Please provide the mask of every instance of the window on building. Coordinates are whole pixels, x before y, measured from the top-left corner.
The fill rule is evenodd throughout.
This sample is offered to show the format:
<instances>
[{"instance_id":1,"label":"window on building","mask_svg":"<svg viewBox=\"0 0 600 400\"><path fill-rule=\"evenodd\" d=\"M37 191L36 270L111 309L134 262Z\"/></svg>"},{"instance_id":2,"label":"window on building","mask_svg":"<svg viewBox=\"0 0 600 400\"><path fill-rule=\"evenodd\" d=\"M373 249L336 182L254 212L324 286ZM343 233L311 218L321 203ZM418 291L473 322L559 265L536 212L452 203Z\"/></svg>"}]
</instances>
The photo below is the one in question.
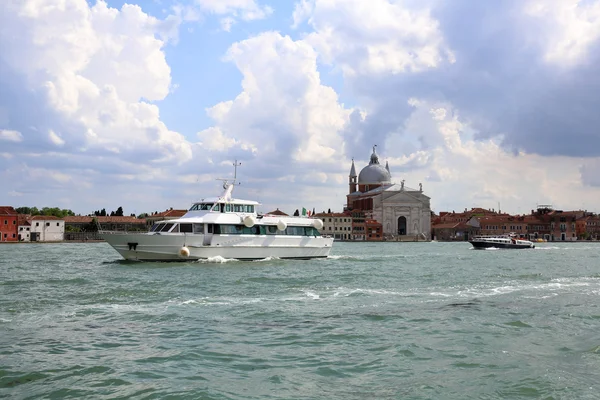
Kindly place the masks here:
<instances>
[{"instance_id":1,"label":"window on building","mask_svg":"<svg viewBox=\"0 0 600 400\"><path fill-rule=\"evenodd\" d=\"M46 226L49 227L50 225L49 221L48 223L47 221Z\"/></svg>"},{"instance_id":2,"label":"window on building","mask_svg":"<svg viewBox=\"0 0 600 400\"><path fill-rule=\"evenodd\" d=\"M4 224L7 225L8 224L8 220L4 220Z\"/></svg>"},{"instance_id":3,"label":"window on building","mask_svg":"<svg viewBox=\"0 0 600 400\"><path fill-rule=\"evenodd\" d=\"M61 225L57 222L56 225L57 227Z\"/></svg>"},{"instance_id":4,"label":"window on building","mask_svg":"<svg viewBox=\"0 0 600 400\"><path fill-rule=\"evenodd\" d=\"M16 238L16 234L13 233L12 236L12 238Z\"/></svg>"},{"instance_id":5,"label":"window on building","mask_svg":"<svg viewBox=\"0 0 600 400\"><path fill-rule=\"evenodd\" d=\"M13 221L13 225L16 225L16 222L18 221L14 220Z\"/></svg>"},{"instance_id":6,"label":"window on building","mask_svg":"<svg viewBox=\"0 0 600 400\"><path fill-rule=\"evenodd\" d=\"M36 222L36 227L39 226L39 222Z\"/></svg>"}]
</instances>

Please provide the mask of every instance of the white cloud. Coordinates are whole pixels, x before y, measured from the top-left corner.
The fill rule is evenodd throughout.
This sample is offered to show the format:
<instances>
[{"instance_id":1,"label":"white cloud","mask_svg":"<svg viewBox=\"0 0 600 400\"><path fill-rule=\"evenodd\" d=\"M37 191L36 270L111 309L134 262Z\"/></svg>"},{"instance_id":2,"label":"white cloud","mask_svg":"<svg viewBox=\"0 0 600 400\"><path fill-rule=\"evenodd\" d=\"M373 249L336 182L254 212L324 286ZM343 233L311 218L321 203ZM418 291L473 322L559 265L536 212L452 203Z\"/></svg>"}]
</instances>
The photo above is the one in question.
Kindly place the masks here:
<instances>
[{"instance_id":1,"label":"white cloud","mask_svg":"<svg viewBox=\"0 0 600 400\"><path fill-rule=\"evenodd\" d=\"M170 70L165 58L163 34L171 19L159 20L144 13L139 6L125 4L121 10L109 8L103 0L91 7L83 0L10 0L1 4L0 31L0 44L3 49L2 58L16 76L24 77L24 86L21 91L39 93L56 116L51 119L32 120L33 130L50 132L49 136L52 143L59 145L75 143L83 150L151 153L152 157L147 160L180 162L191 159L191 148L182 135L169 130L160 120L158 107L146 101L162 100L168 95L171 81Z\"/></svg>"},{"instance_id":2,"label":"white cloud","mask_svg":"<svg viewBox=\"0 0 600 400\"><path fill-rule=\"evenodd\" d=\"M195 0L202 10L210 12L219 15L230 14L234 16L238 16L245 20L263 19L273 12L272 8L268 6L260 5L254 0Z\"/></svg>"},{"instance_id":3,"label":"white cloud","mask_svg":"<svg viewBox=\"0 0 600 400\"><path fill-rule=\"evenodd\" d=\"M393 180L407 179L407 186L417 187L419 182L424 182L424 191L432 197L432 203L436 211L440 211L480 206L496 209L499 202L502 208L511 213L527 213L538 204L549 203L558 208L577 208L594 205L600 193L600 188L592 188L582 185L582 179L592 177L586 172L593 171L600 162L600 158L588 160L582 158L558 156L548 157L522 153L515 154L504 150L497 139L475 141L466 132L469 124L460 118L459 112L449 104L433 104L424 100L412 99L414 109L404 128L406 134L426 136L426 141L431 144L425 149L414 150L405 156L389 158ZM385 149L394 149L392 144L399 135L390 135Z\"/></svg>"},{"instance_id":4,"label":"white cloud","mask_svg":"<svg viewBox=\"0 0 600 400\"><path fill-rule=\"evenodd\" d=\"M261 5L255 0L194 0L202 12L206 12L218 15L226 15L220 20L223 31L230 31L231 27L236 23L238 19L249 21L263 19L267 17L273 13L273 9L265 5Z\"/></svg>"},{"instance_id":5,"label":"white cloud","mask_svg":"<svg viewBox=\"0 0 600 400\"><path fill-rule=\"evenodd\" d=\"M315 31L307 35L306 40L317 49L324 62L340 66L346 74L399 73L419 71L440 66L444 62L454 62L454 56L445 44L437 22L430 14L429 8L410 9L400 2L385 0L304 0L296 5L293 17L294 21L293 26L296 27L305 19Z\"/></svg>"},{"instance_id":6,"label":"white cloud","mask_svg":"<svg viewBox=\"0 0 600 400\"><path fill-rule=\"evenodd\" d=\"M202 137L217 135L224 146L234 144L233 138L245 143L252 144L263 157L272 160L283 160L328 163L343 157L343 146L339 133L347 119L348 112L338 102L337 94L332 88L322 85L316 66L316 54L310 45L302 41L294 41L273 31L233 44L227 54L227 59L234 62L243 75L242 91L234 100L220 103L208 110L208 114L215 120L216 126L202 133Z\"/></svg>"},{"instance_id":7,"label":"white cloud","mask_svg":"<svg viewBox=\"0 0 600 400\"><path fill-rule=\"evenodd\" d=\"M528 15L535 17L545 23L547 33L543 38L546 49L545 58L550 62L567 65L576 64L584 60L588 49L600 36L600 1L564 0L532 0L525 4L525 10Z\"/></svg>"},{"instance_id":8,"label":"white cloud","mask_svg":"<svg viewBox=\"0 0 600 400\"><path fill-rule=\"evenodd\" d=\"M13 130L0 129L0 140L14 142L19 142L23 141L23 136L19 131Z\"/></svg>"}]
</instances>

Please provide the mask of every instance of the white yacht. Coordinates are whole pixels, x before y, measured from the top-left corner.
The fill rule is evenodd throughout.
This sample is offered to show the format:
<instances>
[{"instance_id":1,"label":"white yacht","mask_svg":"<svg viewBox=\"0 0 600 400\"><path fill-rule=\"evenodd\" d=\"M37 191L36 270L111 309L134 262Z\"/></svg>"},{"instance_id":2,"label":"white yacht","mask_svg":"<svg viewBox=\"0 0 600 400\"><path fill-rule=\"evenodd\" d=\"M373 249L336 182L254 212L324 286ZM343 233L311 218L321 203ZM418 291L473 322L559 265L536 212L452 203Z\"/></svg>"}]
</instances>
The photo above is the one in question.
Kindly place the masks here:
<instances>
[{"instance_id":1,"label":"white yacht","mask_svg":"<svg viewBox=\"0 0 600 400\"><path fill-rule=\"evenodd\" d=\"M474 249L498 248L499 249L522 249L535 248L535 245L529 240L520 239L514 232L506 235L490 236L474 236L469 242L472 244Z\"/></svg>"},{"instance_id":2,"label":"white yacht","mask_svg":"<svg viewBox=\"0 0 600 400\"><path fill-rule=\"evenodd\" d=\"M203 199L199 202L194 203L184 216L177 219L161 221L153 225L149 232L128 232L100 231L100 236L127 260L152 261L180 261L206 259L216 257L245 260L264 259L269 257L299 259L323 258L329 256L334 238L322 236L318 230L322 228L323 222L317 218L262 215L257 213L258 202L232 198L232 192L236 182L235 177L231 182L224 180L224 193L219 197Z\"/></svg>"}]
</instances>

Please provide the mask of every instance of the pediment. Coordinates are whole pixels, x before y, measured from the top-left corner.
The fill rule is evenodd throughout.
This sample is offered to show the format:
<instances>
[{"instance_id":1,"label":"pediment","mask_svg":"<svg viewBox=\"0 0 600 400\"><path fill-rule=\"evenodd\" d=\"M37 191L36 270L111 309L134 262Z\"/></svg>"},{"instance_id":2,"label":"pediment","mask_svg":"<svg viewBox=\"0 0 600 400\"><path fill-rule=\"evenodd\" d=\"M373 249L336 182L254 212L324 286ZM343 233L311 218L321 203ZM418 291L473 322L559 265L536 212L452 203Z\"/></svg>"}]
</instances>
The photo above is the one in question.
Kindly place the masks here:
<instances>
[{"instance_id":1,"label":"pediment","mask_svg":"<svg viewBox=\"0 0 600 400\"><path fill-rule=\"evenodd\" d=\"M406 191L400 191L402 192L397 192L393 194L390 194L383 199L383 203L423 203L428 201L430 199L426 196L425 196L420 192L413 193Z\"/></svg>"}]
</instances>

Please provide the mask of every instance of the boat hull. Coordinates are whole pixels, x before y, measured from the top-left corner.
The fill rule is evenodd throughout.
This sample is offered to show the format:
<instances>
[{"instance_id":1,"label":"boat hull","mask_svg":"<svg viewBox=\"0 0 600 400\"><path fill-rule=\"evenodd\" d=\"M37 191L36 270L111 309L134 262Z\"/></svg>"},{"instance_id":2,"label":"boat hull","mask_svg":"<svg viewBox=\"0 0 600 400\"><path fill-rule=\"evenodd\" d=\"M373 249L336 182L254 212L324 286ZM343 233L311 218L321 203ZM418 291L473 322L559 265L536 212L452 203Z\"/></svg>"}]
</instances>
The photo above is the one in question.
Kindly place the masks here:
<instances>
[{"instance_id":1,"label":"boat hull","mask_svg":"<svg viewBox=\"0 0 600 400\"><path fill-rule=\"evenodd\" d=\"M532 244L525 244L503 243L493 243L481 241L470 241L474 248L477 249L498 248L499 249L531 249L536 247Z\"/></svg>"},{"instance_id":2,"label":"boat hull","mask_svg":"<svg viewBox=\"0 0 600 400\"><path fill-rule=\"evenodd\" d=\"M208 238L203 235L191 235L169 234L155 235L144 233L120 233L104 232L99 234L107 242L126 260L147 261L185 261L216 258L221 257L227 259L252 260L269 258L298 259L324 258L328 256L331 250L333 239L322 237L238 235L221 235Z\"/></svg>"}]
</instances>

